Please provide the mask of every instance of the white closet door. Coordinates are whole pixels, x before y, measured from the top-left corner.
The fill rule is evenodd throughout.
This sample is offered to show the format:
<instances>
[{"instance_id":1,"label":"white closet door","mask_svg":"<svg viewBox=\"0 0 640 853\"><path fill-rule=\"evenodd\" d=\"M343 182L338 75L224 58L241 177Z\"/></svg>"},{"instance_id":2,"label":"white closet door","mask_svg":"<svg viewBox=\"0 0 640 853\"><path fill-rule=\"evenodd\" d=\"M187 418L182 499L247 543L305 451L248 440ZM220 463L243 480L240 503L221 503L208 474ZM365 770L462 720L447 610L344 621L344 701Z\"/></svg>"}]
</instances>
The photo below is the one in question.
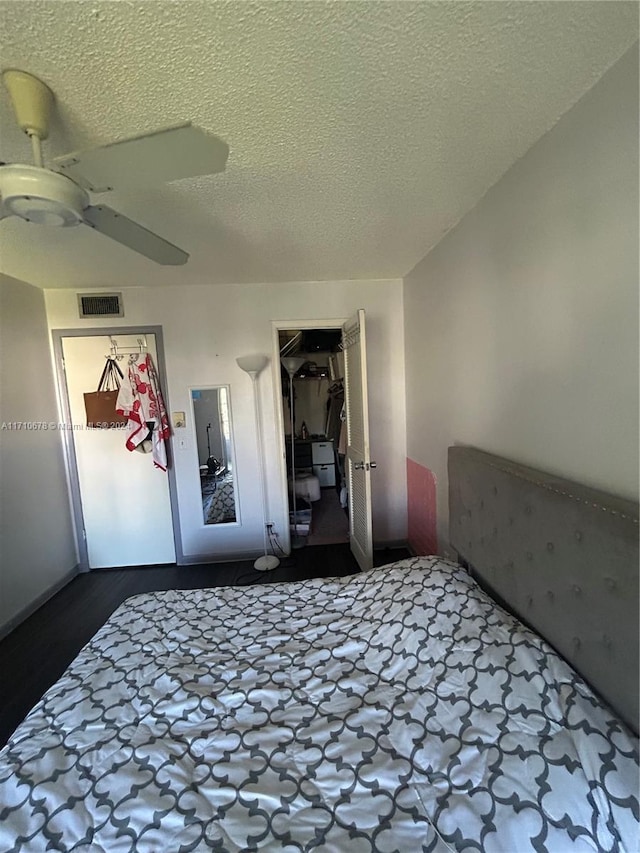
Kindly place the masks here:
<instances>
[{"instance_id":1,"label":"white closet door","mask_svg":"<svg viewBox=\"0 0 640 853\"><path fill-rule=\"evenodd\" d=\"M90 568L149 565L175 563L176 559L167 473L155 468L150 454L127 450L125 446L125 431L118 429L87 429L83 393L95 389L111 345L108 336L64 337L62 343L67 390L73 427L72 437L75 448L84 526ZM118 345L122 348L136 346L136 336L117 335ZM155 335L146 335L148 348L157 367ZM126 377L127 359L118 363Z\"/></svg>"},{"instance_id":2,"label":"white closet door","mask_svg":"<svg viewBox=\"0 0 640 853\"><path fill-rule=\"evenodd\" d=\"M351 549L362 571L370 570L373 565L373 551L371 509L371 473L366 357L365 312L361 308L355 316L345 323L342 330L345 367L345 400L347 419L347 434L346 473L349 492L350 538Z\"/></svg>"}]
</instances>

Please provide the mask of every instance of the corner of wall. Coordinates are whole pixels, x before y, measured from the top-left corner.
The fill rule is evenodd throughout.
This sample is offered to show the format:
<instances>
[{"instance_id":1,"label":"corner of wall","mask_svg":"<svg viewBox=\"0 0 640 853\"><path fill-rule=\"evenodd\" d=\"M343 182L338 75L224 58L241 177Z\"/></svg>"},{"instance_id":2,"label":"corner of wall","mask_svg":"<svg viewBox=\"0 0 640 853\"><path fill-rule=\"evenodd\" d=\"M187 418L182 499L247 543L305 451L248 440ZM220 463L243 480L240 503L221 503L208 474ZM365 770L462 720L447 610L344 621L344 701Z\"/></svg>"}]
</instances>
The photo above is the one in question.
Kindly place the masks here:
<instances>
[{"instance_id":1,"label":"corner of wall","mask_svg":"<svg viewBox=\"0 0 640 853\"><path fill-rule=\"evenodd\" d=\"M14 626L75 575L77 562L76 545L68 496L64 454L59 430L48 428L51 423L57 424L59 419L43 293L38 287L0 274L0 420L10 426L0 431L0 465L2 469L2 488L0 494L0 539L2 549L0 563L0 622L6 630Z\"/></svg>"}]
</instances>

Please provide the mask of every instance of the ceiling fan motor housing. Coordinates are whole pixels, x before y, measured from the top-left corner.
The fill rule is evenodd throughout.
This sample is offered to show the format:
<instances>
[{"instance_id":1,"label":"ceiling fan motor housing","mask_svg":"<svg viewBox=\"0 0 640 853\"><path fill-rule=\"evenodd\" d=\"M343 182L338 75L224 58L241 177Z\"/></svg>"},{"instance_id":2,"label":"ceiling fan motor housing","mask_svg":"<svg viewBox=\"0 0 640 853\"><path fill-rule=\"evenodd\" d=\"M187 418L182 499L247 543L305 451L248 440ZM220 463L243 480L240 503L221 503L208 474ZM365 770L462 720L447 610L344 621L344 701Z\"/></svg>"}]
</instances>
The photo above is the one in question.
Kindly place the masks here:
<instances>
[{"instance_id":1,"label":"ceiling fan motor housing","mask_svg":"<svg viewBox=\"0 0 640 853\"><path fill-rule=\"evenodd\" d=\"M7 165L0 168L0 191L4 216L14 215L32 223L62 227L80 224L83 220L83 212L89 203L89 196L82 188L64 176L43 168L27 165Z\"/></svg>"},{"instance_id":2,"label":"ceiling fan motor housing","mask_svg":"<svg viewBox=\"0 0 640 853\"><path fill-rule=\"evenodd\" d=\"M15 69L7 69L2 74L3 81L10 95L18 124L23 131L29 135L34 135L43 140L48 137L50 116L53 107L54 97L50 89L41 80L26 72Z\"/></svg>"}]
</instances>

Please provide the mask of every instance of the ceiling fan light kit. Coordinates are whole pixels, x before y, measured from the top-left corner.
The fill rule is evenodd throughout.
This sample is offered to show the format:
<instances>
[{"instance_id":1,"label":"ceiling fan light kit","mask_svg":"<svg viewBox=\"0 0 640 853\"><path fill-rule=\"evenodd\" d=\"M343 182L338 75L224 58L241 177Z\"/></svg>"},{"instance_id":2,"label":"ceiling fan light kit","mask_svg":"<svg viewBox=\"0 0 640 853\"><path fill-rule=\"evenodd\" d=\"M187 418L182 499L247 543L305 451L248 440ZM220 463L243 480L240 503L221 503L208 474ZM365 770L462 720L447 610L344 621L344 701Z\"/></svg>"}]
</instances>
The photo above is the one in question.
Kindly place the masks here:
<instances>
[{"instance_id":1,"label":"ceiling fan light kit","mask_svg":"<svg viewBox=\"0 0 640 853\"><path fill-rule=\"evenodd\" d=\"M62 227L83 224L159 264L168 265L184 264L189 258L187 253L130 219L105 205L91 206L89 192L102 192L120 188L127 190L133 185L143 185L220 172L225 169L229 148L224 141L193 126L190 122L56 158L53 169L44 167L40 142L48 137L50 117L54 106L54 94L47 85L29 73L8 68L1 75L11 100L18 125L31 138L35 165L11 164L0 166L0 219L16 216L30 223Z\"/></svg>"},{"instance_id":2,"label":"ceiling fan light kit","mask_svg":"<svg viewBox=\"0 0 640 853\"><path fill-rule=\"evenodd\" d=\"M42 225L65 226L79 225L83 220L83 212L89 204L88 193L64 176L39 167L26 165L9 165L1 168L0 177L0 194L2 198L4 216L15 215L27 221Z\"/></svg>"}]
</instances>

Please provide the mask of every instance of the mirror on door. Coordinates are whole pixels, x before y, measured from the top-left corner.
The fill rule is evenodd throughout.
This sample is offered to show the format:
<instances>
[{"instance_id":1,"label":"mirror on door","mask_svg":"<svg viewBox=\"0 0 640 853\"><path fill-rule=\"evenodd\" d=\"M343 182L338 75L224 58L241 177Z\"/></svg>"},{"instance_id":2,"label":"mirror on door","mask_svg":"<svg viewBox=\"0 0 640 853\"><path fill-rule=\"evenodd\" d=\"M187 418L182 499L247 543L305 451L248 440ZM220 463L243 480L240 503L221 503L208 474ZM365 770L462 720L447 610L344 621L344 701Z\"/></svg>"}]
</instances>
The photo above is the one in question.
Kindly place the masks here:
<instances>
[{"instance_id":1,"label":"mirror on door","mask_svg":"<svg viewBox=\"0 0 640 853\"><path fill-rule=\"evenodd\" d=\"M205 525L237 523L237 509L233 444L229 386L223 385L190 390L196 435L198 456L198 471L202 500L203 521Z\"/></svg>"}]
</instances>

